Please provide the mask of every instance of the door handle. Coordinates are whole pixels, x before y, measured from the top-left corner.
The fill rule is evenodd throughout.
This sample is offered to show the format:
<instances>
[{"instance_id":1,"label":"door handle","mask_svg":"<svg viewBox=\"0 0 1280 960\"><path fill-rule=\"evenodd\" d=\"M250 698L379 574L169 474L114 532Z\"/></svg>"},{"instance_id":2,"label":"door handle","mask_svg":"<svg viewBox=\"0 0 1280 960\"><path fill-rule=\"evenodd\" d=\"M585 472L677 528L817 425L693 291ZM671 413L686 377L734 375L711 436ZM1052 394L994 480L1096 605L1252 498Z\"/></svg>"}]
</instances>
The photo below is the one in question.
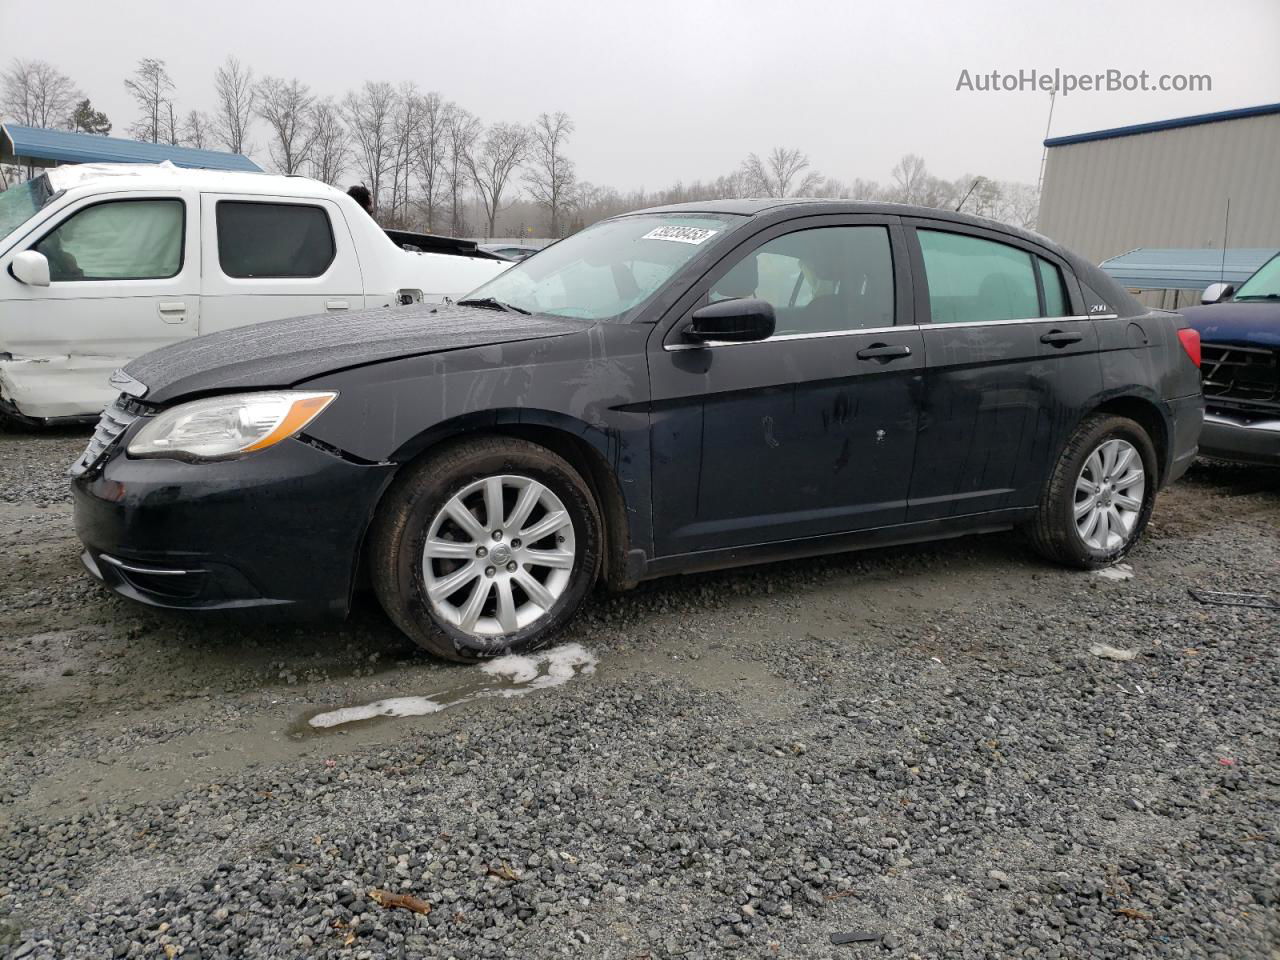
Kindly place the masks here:
<instances>
[{"instance_id":1,"label":"door handle","mask_svg":"<svg viewBox=\"0 0 1280 960\"><path fill-rule=\"evenodd\" d=\"M349 303L347 300L337 299L333 299L325 301L325 306L327 310L345 310L349 308Z\"/></svg>"},{"instance_id":2,"label":"door handle","mask_svg":"<svg viewBox=\"0 0 1280 960\"><path fill-rule=\"evenodd\" d=\"M180 323L184 322L187 308L185 301L160 301L157 308L163 321L167 323Z\"/></svg>"},{"instance_id":3,"label":"door handle","mask_svg":"<svg viewBox=\"0 0 1280 960\"><path fill-rule=\"evenodd\" d=\"M858 351L856 355L858 359L867 360L877 360L881 362L888 362L894 359L910 356L912 352L909 346L902 344L893 345L881 343L875 343L870 346Z\"/></svg>"},{"instance_id":4,"label":"door handle","mask_svg":"<svg viewBox=\"0 0 1280 960\"><path fill-rule=\"evenodd\" d=\"M1085 338L1082 332L1053 330L1040 337L1040 342L1046 344L1059 347L1082 341Z\"/></svg>"}]
</instances>

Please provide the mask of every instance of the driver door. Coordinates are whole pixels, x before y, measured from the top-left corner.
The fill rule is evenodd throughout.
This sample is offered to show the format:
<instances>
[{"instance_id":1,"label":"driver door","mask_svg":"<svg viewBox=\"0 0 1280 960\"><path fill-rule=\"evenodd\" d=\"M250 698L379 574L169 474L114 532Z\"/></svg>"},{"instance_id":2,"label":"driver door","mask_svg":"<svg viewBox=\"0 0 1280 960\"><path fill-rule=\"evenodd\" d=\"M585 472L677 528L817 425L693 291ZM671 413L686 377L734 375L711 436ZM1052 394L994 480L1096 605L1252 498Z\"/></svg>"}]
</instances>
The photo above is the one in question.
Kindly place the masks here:
<instances>
[{"instance_id":1,"label":"driver door","mask_svg":"<svg viewBox=\"0 0 1280 960\"><path fill-rule=\"evenodd\" d=\"M37 250L50 262L49 286L29 286L22 283L0 262L0 345L13 357L0 367L6 393L23 415L40 418L97 415L119 392L107 382L112 372L137 356L199 332L198 208L184 191L131 193L88 199L69 208L62 217L11 252L8 259L21 250Z\"/></svg>"},{"instance_id":2,"label":"driver door","mask_svg":"<svg viewBox=\"0 0 1280 960\"><path fill-rule=\"evenodd\" d=\"M661 557L719 550L860 530L904 522L914 451L923 356L922 334L914 324L908 261L897 218L870 216L808 217L768 229L726 258L675 307L676 321L650 338L655 555ZM700 345L685 342L680 333L696 308L716 299L751 296L769 301L778 316L775 335L760 342Z\"/></svg>"}]
</instances>

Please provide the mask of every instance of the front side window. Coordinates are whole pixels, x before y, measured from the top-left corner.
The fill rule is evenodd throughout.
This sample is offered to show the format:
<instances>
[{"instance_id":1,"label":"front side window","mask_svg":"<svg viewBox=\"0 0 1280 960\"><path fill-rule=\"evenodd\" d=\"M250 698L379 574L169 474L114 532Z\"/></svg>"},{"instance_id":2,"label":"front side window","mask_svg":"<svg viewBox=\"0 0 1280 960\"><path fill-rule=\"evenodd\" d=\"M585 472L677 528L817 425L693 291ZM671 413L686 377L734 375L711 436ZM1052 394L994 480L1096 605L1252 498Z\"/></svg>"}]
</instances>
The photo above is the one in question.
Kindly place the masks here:
<instances>
[{"instance_id":1,"label":"front side window","mask_svg":"<svg viewBox=\"0 0 1280 960\"><path fill-rule=\"evenodd\" d=\"M742 219L735 215L695 214L633 214L597 223L513 265L467 296L466 300L490 299L526 312L595 320L622 320L660 288L690 259L712 248Z\"/></svg>"},{"instance_id":2,"label":"front side window","mask_svg":"<svg viewBox=\"0 0 1280 960\"><path fill-rule=\"evenodd\" d=\"M1246 301L1280 299L1280 254L1270 260L1255 272L1241 287L1233 299Z\"/></svg>"},{"instance_id":3,"label":"front side window","mask_svg":"<svg viewBox=\"0 0 1280 960\"><path fill-rule=\"evenodd\" d=\"M709 294L710 301L752 296L772 304L776 315L775 335L815 334L891 326L894 322L894 288L892 256L887 228L880 226L812 228L778 237L753 250L716 281Z\"/></svg>"},{"instance_id":4,"label":"front side window","mask_svg":"<svg viewBox=\"0 0 1280 960\"><path fill-rule=\"evenodd\" d=\"M325 274L336 255L335 242L328 215L323 208L309 205L221 200L216 206L218 252L221 271L232 278L314 278Z\"/></svg>"},{"instance_id":5,"label":"front side window","mask_svg":"<svg viewBox=\"0 0 1280 960\"><path fill-rule=\"evenodd\" d=\"M1032 254L1015 247L969 235L921 229L916 232L923 255L929 292L931 318L934 323L959 323L1036 318L1041 316Z\"/></svg>"},{"instance_id":6,"label":"front side window","mask_svg":"<svg viewBox=\"0 0 1280 960\"><path fill-rule=\"evenodd\" d=\"M51 282L152 279L171 278L179 272L182 264L184 207L181 200L160 198L103 202L80 210L65 220L35 245L34 249L49 260Z\"/></svg>"}]
</instances>

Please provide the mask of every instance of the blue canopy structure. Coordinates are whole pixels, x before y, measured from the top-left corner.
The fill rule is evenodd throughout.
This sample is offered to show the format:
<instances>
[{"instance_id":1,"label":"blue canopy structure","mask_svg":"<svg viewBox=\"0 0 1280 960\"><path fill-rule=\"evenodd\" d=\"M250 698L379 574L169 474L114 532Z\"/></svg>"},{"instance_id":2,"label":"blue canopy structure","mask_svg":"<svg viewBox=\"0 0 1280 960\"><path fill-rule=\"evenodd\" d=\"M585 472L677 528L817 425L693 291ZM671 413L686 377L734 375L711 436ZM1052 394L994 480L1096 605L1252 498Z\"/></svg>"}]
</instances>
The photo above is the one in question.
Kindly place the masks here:
<instances>
[{"instance_id":1,"label":"blue canopy structure","mask_svg":"<svg viewBox=\"0 0 1280 960\"><path fill-rule=\"evenodd\" d=\"M1175 289L1202 290L1211 283L1224 281L1238 286L1280 250L1276 248L1229 248L1225 251L1212 248L1138 248L1101 262L1100 268L1122 285L1130 289L1169 290Z\"/></svg>"},{"instance_id":2,"label":"blue canopy structure","mask_svg":"<svg viewBox=\"0 0 1280 960\"><path fill-rule=\"evenodd\" d=\"M166 160L179 167L259 172L261 168L245 155L218 151L143 142L70 131L5 124L0 127L0 162L37 166L52 166L71 163L158 163Z\"/></svg>"}]
</instances>

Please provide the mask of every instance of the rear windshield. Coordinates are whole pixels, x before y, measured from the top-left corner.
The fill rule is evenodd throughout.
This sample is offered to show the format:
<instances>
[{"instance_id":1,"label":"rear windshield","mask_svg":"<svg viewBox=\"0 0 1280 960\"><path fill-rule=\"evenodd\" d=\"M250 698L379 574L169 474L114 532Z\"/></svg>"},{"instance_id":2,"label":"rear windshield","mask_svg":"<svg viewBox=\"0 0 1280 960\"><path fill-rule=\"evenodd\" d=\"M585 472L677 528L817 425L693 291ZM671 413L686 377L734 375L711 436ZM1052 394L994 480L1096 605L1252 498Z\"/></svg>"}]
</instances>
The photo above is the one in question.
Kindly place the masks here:
<instances>
[{"instance_id":1,"label":"rear windshield","mask_svg":"<svg viewBox=\"0 0 1280 960\"><path fill-rule=\"evenodd\" d=\"M466 299L490 298L527 312L594 320L621 319L654 293L690 259L713 246L742 219L736 216L704 214L675 215L656 214L624 216L598 223L541 251L537 256L520 261L471 294Z\"/></svg>"},{"instance_id":2,"label":"rear windshield","mask_svg":"<svg viewBox=\"0 0 1280 960\"><path fill-rule=\"evenodd\" d=\"M0 193L0 238L7 236L32 217L54 194L46 176L42 176L16 185Z\"/></svg>"}]
</instances>

